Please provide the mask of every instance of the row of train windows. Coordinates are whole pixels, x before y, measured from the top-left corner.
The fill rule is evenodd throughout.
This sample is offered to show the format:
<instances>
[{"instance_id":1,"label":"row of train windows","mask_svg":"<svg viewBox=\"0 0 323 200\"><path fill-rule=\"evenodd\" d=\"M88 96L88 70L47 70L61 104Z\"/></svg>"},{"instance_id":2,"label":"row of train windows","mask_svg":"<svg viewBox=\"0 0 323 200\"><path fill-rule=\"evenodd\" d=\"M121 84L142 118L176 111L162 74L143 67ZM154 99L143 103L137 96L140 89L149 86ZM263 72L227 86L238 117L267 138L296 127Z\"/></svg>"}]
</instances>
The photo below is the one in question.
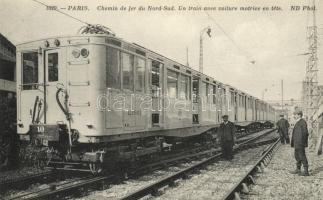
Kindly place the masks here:
<instances>
[{"instance_id":1,"label":"row of train windows","mask_svg":"<svg viewBox=\"0 0 323 200\"><path fill-rule=\"evenodd\" d=\"M190 100L191 96L191 77L188 76L168 69L167 72L167 93L170 98L176 98Z\"/></svg>"},{"instance_id":2,"label":"row of train windows","mask_svg":"<svg viewBox=\"0 0 323 200\"><path fill-rule=\"evenodd\" d=\"M218 85L214 85L204 82L202 82L202 90L203 88L202 94L206 99L207 102L213 102L211 103L215 104L220 103L216 101L222 99L220 98L217 99L217 94L220 94L220 91L223 89Z\"/></svg>"},{"instance_id":3,"label":"row of train windows","mask_svg":"<svg viewBox=\"0 0 323 200\"><path fill-rule=\"evenodd\" d=\"M122 52L122 53L118 50L107 46L106 61L106 83L109 88L121 89L121 74L122 72L123 89L127 90L140 92L144 92L145 80L145 71L146 66L145 64L145 60L136 56L126 53Z\"/></svg>"},{"instance_id":4,"label":"row of train windows","mask_svg":"<svg viewBox=\"0 0 323 200\"><path fill-rule=\"evenodd\" d=\"M37 89L38 77L38 53L36 52L32 52L28 53L23 53L22 56L22 77L23 89L26 90ZM47 77L48 82L53 82L58 81L58 53L48 53L47 56L47 64L46 62L47 67L47 71L48 79Z\"/></svg>"},{"instance_id":5,"label":"row of train windows","mask_svg":"<svg viewBox=\"0 0 323 200\"><path fill-rule=\"evenodd\" d=\"M139 91L144 91L145 85L146 76L145 71L145 60L135 56L120 51L111 47L107 47L107 58L106 62L107 72L107 87L117 89L121 89L121 72L122 74L122 80L123 89ZM181 73L168 69L167 70L167 93L168 97L189 100L191 99L191 77ZM161 72L163 64L157 61L153 60L148 60L151 67L151 75L150 79L151 89L154 96L158 93L158 89L161 89ZM214 85L214 91L216 91L216 87ZM193 89L194 87L194 80L193 82ZM206 91L204 94L208 94ZM208 83L206 87L204 88L208 87Z\"/></svg>"}]
</instances>

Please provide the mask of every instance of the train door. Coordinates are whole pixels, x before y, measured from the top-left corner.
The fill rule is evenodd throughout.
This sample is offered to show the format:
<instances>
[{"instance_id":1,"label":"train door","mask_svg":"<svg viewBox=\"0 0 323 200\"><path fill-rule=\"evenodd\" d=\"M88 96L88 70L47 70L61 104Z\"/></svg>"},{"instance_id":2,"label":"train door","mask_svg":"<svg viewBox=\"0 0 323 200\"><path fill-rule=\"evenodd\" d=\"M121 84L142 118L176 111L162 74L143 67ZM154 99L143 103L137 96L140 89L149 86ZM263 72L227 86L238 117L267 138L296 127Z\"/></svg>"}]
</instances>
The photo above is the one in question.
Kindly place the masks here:
<instances>
[{"instance_id":1,"label":"train door","mask_svg":"<svg viewBox=\"0 0 323 200\"><path fill-rule=\"evenodd\" d=\"M127 130L134 130L136 125L136 115L137 115L141 114L137 111L136 106L136 96L134 93L134 55L123 52L121 53L122 73L122 88L124 97L124 102L125 102L123 111L124 129Z\"/></svg>"},{"instance_id":2,"label":"train door","mask_svg":"<svg viewBox=\"0 0 323 200\"><path fill-rule=\"evenodd\" d=\"M161 127L164 121L163 96L163 74L164 67L163 63L160 62L155 60L149 59L150 71L150 79L149 84L150 82L150 92L152 97L151 122L152 127Z\"/></svg>"},{"instance_id":3,"label":"train door","mask_svg":"<svg viewBox=\"0 0 323 200\"><path fill-rule=\"evenodd\" d=\"M199 120L200 115L199 114L200 110L200 106L199 89L199 80L201 80L197 77L195 76L193 77L192 86L192 100L193 104L192 115L193 124L198 124L200 119Z\"/></svg>"},{"instance_id":4,"label":"train door","mask_svg":"<svg viewBox=\"0 0 323 200\"><path fill-rule=\"evenodd\" d=\"M136 130L141 130L145 128L146 126L147 118L146 109L141 106L142 104L142 99L144 98L146 90L146 78L147 74L146 65L146 58L137 56L135 56L134 78L135 94L136 95L135 102L135 112L136 122L135 120L136 126Z\"/></svg>"},{"instance_id":5,"label":"train door","mask_svg":"<svg viewBox=\"0 0 323 200\"><path fill-rule=\"evenodd\" d=\"M17 111L18 111L18 133L26 133L29 129L29 124L33 124L38 123L44 121L42 119L36 120L37 106L39 101L43 101L43 84L41 84L43 79L42 73L43 71L43 67L40 67L42 63L42 57L39 51L30 51L26 52L21 52L21 64L19 65L20 60L18 59L17 65L22 67L17 69L22 71L17 73L17 81L21 83L18 88L17 93L18 101L17 103L18 107Z\"/></svg>"},{"instance_id":6,"label":"train door","mask_svg":"<svg viewBox=\"0 0 323 200\"><path fill-rule=\"evenodd\" d=\"M58 119L64 119L64 115L63 117L57 117L63 114L59 107L56 98L56 94L60 86L65 85L65 80L63 80L62 75L65 74L62 70L65 69L63 60L62 49L58 49L56 50L51 50L45 51L44 80L44 101L43 106L46 107L43 118L45 123L50 124L56 124ZM42 110L40 103L38 111ZM61 101L64 101L64 98L61 98Z\"/></svg>"},{"instance_id":7,"label":"train door","mask_svg":"<svg viewBox=\"0 0 323 200\"><path fill-rule=\"evenodd\" d=\"M119 128L123 128L123 108L122 104L118 103L123 96L121 88L121 53L120 51L116 49L111 47L107 47L106 50L106 72L107 98L106 121L106 128L110 128L114 129Z\"/></svg>"}]
</instances>

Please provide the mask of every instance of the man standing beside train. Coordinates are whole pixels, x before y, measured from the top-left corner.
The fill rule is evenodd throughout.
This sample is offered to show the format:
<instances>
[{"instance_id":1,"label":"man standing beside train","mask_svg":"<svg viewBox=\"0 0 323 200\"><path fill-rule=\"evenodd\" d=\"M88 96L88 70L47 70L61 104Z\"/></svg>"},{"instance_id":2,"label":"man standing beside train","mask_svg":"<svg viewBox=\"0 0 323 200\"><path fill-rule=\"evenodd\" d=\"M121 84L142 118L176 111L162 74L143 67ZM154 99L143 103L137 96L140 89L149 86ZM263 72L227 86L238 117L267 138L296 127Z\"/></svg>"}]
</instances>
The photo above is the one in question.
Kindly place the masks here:
<instances>
[{"instance_id":1,"label":"man standing beside train","mask_svg":"<svg viewBox=\"0 0 323 200\"><path fill-rule=\"evenodd\" d=\"M233 148L235 140L235 126L232 122L228 121L228 115L223 115L223 121L220 125L218 132L220 138L220 142L222 150L223 156L228 160L234 159L233 158Z\"/></svg>"},{"instance_id":2,"label":"man standing beside train","mask_svg":"<svg viewBox=\"0 0 323 200\"><path fill-rule=\"evenodd\" d=\"M295 111L294 113L296 121L292 134L291 145L291 147L294 147L294 153L296 161L296 170L291 172L293 174L298 174L304 176L309 176L308 167L308 161L305 153L305 149L308 145L308 133L307 124L305 120L302 117L303 114L302 111ZM301 173L301 165L303 165L304 171L305 172Z\"/></svg>"},{"instance_id":3,"label":"man standing beside train","mask_svg":"<svg viewBox=\"0 0 323 200\"><path fill-rule=\"evenodd\" d=\"M276 124L278 129L278 132L280 136L281 142L283 144L287 143L288 145L290 142L290 140L288 134L289 124L287 120L285 119L283 114L280 114L280 118Z\"/></svg>"}]
</instances>

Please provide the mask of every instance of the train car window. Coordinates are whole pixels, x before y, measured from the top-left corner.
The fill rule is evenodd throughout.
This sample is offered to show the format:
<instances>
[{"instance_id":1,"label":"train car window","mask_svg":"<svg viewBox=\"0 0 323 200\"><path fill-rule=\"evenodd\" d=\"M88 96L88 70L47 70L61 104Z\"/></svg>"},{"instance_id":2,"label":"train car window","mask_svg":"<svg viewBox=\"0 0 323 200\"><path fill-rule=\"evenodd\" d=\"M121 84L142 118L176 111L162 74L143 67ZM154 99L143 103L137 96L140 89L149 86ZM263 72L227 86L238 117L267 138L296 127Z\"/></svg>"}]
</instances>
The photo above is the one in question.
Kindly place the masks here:
<instances>
[{"instance_id":1,"label":"train car window","mask_svg":"<svg viewBox=\"0 0 323 200\"><path fill-rule=\"evenodd\" d=\"M191 92L191 78L189 76L181 74L180 81L180 99L190 100Z\"/></svg>"},{"instance_id":2,"label":"train car window","mask_svg":"<svg viewBox=\"0 0 323 200\"><path fill-rule=\"evenodd\" d=\"M245 109L246 106L245 102L246 98L244 95L242 98L243 102L241 103L243 103L242 105Z\"/></svg>"},{"instance_id":3,"label":"train car window","mask_svg":"<svg viewBox=\"0 0 323 200\"><path fill-rule=\"evenodd\" d=\"M152 85L157 87L158 89L160 85L160 67L161 63L157 61L153 60L152 59L151 70L151 83Z\"/></svg>"},{"instance_id":4,"label":"train car window","mask_svg":"<svg viewBox=\"0 0 323 200\"><path fill-rule=\"evenodd\" d=\"M233 92L229 93L231 94L231 105L234 105L235 103L235 96Z\"/></svg>"},{"instance_id":5,"label":"train car window","mask_svg":"<svg viewBox=\"0 0 323 200\"><path fill-rule=\"evenodd\" d=\"M193 120L192 118L193 124L198 124L199 122L199 118L198 114L193 114L192 116Z\"/></svg>"},{"instance_id":6,"label":"train car window","mask_svg":"<svg viewBox=\"0 0 323 200\"><path fill-rule=\"evenodd\" d=\"M115 49L111 47L107 47L106 60L106 84L108 88L121 89L121 75L120 58L120 54L119 50Z\"/></svg>"},{"instance_id":7,"label":"train car window","mask_svg":"<svg viewBox=\"0 0 323 200\"><path fill-rule=\"evenodd\" d=\"M134 56L126 53L122 53L122 64L123 82L123 89L129 90L132 91L134 90L134 75L133 71L134 61Z\"/></svg>"},{"instance_id":8,"label":"train car window","mask_svg":"<svg viewBox=\"0 0 323 200\"><path fill-rule=\"evenodd\" d=\"M137 58L136 68L135 77L135 87L137 92L144 92L145 88L145 60L140 58Z\"/></svg>"},{"instance_id":9,"label":"train car window","mask_svg":"<svg viewBox=\"0 0 323 200\"><path fill-rule=\"evenodd\" d=\"M208 99L209 91L209 83L207 83L203 82L204 94L206 98L207 99Z\"/></svg>"},{"instance_id":10,"label":"train car window","mask_svg":"<svg viewBox=\"0 0 323 200\"><path fill-rule=\"evenodd\" d=\"M52 53L48 54L48 81L51 82L58 81L58 53Z\"/></svg>"},{"instance_id":11,"label":"train car window","mask_svg":"<svg viewBox=\"0 0 323 200\"><path fill-rule=\"evenodd\" d=\"M157 113L153 113L152 116L152 125L155 126L159 126L159 114Z\"/></svg>"},{"instance_id":12,"label":"train car window","mask_svg":"<svg viewBox=\"0 0 323 200\"><path fill-rule=\"evenodd\" d=\"M162 91L161 90L160 82L161 76L160 72L162 71L163 65L163 64L155 60L149 60L152 62L148 62L151 64L151 75L150 79L151 87L151 92L153 97L156 97L160 96Z\"/></svg>"},{"instance_id":13,"label":"train car window","mask_svg":"<svg viewBox=\"0 0 323 200\"><path fill-rule=\"evenodd\" d=\"M29 53L23 53L23 60L22 73L23 71L22 77L23 89L26 90L31 90L36 89L39 87L34 83L38 83L38 53L36 52L31 52Z\"/></svg>"},{"instance_id":14,"label":"train car window","mask_svg":"<svg viewBox=\"0 0 323 200\"><path fill-rule=\"evenodd\" d=\"M206 83L206 89L205 87L206 93L207 102L211 101L210 100L210 94L211 94L214 92L211 93L211 87L213 86L208 83Z\"/></svg>"},{"instance_id":15,"label":"train car window","mask_svg":"<svg viewBox=\"0 0 323 200\"><path fill-rule=\"evenodd\" d=\"M178 96L178 73L174 71L168 70L167 71L167 87L168 97L173 98L177 98Z\"/></svg>"}]
</instances>

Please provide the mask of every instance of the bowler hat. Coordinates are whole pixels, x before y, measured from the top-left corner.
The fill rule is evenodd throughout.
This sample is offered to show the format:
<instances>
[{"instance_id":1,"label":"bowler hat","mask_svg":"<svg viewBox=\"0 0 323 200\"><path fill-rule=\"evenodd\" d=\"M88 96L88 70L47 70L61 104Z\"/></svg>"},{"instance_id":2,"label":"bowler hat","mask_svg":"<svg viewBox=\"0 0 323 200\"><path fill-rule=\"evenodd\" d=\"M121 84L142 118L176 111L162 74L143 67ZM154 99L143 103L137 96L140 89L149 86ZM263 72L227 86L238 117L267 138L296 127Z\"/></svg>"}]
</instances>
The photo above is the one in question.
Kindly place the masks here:
<instances>
[{"instance_id":1,"label":"bowler hat","mask_svg":"<svg viewBox=\"0 0 323 200\"><path fill-rule=\"evenodd\" d=\"M222 118L228 118L228 115L223 115Z\"/></svg>"}]
</instances>

